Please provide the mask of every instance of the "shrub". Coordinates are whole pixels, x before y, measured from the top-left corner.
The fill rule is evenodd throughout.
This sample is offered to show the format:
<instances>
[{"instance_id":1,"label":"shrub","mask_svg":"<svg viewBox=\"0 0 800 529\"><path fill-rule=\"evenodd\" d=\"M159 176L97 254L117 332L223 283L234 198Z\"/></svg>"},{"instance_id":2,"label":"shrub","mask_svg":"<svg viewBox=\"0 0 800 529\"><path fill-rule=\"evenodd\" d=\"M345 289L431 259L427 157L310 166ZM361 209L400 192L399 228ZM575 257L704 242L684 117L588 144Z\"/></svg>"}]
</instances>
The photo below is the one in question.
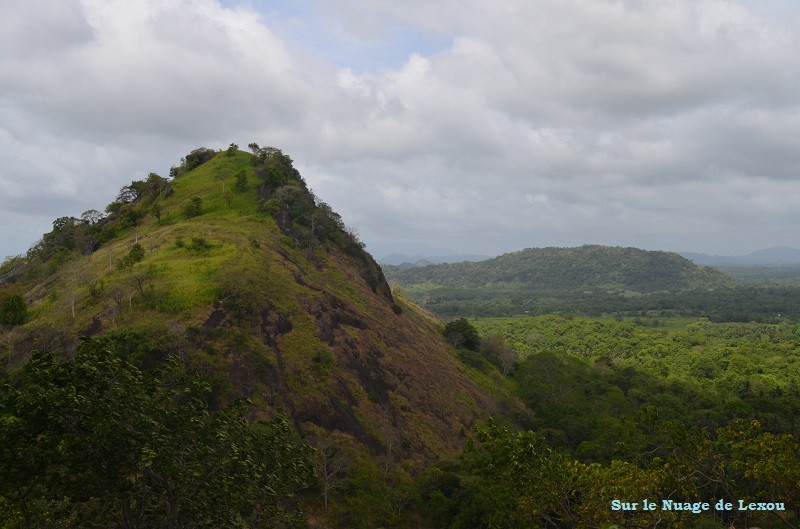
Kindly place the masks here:
<instances>
[{"instance_id":1,"label":"shrub","mask_svg":"<svg viewBox=\"0 0 800 529\"><path fill-rule=\"evenodd\" d=\"M236 181L234 187L237 191L242 192L247 190L247 176L245 170L242 170L237 173L236 177Z\"/></svg>"},{"instance_id":2,"label":"shrub","mask_svg":"<svg viewBox=\"0 0 800 529\"><path fill-rule=\"evenodd\" d=\"M122 259L117 265L117 268L122 270L131 268L135 264L141 261L144 257L144 249L139 243L135 243L131 248L127 256Z\"/></svg>"},{"instance_id":3,"label":"shrub","mask_svg":"<svg viewBox=\"0 0 800 529\"><path fill-rule=\"evenodd\" d=\"M457 347L463 347L475 351L477 350L480 344L480 339L477 331L465 318L461 318L448 323L445 328L445 336L450 343Z\"/></svg>"},{"instance_id":4,"label":"shrub","mask_svg":"<svg viewBox=\"0 0 800 529\"><path fill-rule=\"evenodd\" d=\"M27 316L27 306L24 300L20 295L6 292L0 292L0 324L11 325L18 325L24 322Z\"/></svg>"},{"instance_id":5,"label":"shrub","mask_svg":"<svg viewBox=\"0 0 800 529\"><path fill-rule=\"evenodd\" d=\"M184 216L188 218L192 218L198 216L202 213L202 199L199 197L194 197L183 205L183 212Z\"/></svg>"},{"instance_id":6,"label":"shrub","mask_svg":"<svg viewBox=\"0 0 800 529\"><path fill-rule=\"evenodd\" d=\"M191 250L200 251L204 251L209 249L213 246L203 237L192 237L192 241L188 248Z\"/></svg>"},{"instance_id":7,"label":"shrub","mask_svg":"<svg viewBox=\"0 0 800 529\"><path fill-rule=\"evenodd\" d=\"M182 161L185 172L190 171L213 158L217 153L212 149L201 147L190 152Z\"/></svg>"}]
</instances>

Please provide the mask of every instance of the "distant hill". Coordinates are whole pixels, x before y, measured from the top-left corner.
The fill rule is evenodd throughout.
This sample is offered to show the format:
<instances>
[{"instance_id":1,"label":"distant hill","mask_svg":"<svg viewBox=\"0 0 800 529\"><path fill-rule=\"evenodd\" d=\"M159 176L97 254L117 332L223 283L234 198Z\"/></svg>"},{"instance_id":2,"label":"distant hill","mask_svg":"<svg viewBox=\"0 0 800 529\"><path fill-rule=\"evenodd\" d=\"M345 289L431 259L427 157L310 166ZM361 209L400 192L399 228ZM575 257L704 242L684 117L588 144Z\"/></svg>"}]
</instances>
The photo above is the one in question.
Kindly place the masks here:
<instances>
[{"instance_id":1,"label":"distant hill","mask_svg":"<svg viewBox=\"0 0 800 529\"><path fill-rule=\"evenodd\" d=\"M679 254L697 264L716 266L714 265L753 266L800 266L800 249L785 247L774 247L756 251L743 256L732 256L710 255L700 253L686 252L682 252Z\"/></svg>"},{"instance_id":2,"label":"distant hill","mask_svg":"<svg viewBox=\"0 0 800 529\"><path fill-rule=\"evenodd\" d=\"M526 288L532 291L568 291L588 289L630 291L640 293L729 285L731 281L718 271L696 265L676 253L594 245L573 248L534 248L506 254L482 262L432 265L404 270L388 267L384 270L388 278L408 287L428 283L450 288Z\"/></svg>"},{"instance_id":3,"label":"distant hill","mask_svg":"<svg viewBox=\"0 0 800 529\"><path fill-rule=\"evenodd\" d=\"M703 289L707 290L732 286L736 282L715 269L697 265L675 253L630 248L587 245L574 248L534 248L506 254L478 263L441 264L403 269L389 266L383 267L387 279L404 287L411 298L442 315L540 313L562 310L578 310L591 305L591 312L613 310L635 297Z\"/></svg>"},{"instance_id":4,"label":"distant hill","mask_svg":"<svg viewBox=\"0 0 800 529\"><path fill-rule=\"evenodd\" d=\"M409 268L419 266L426 266L430 264L456 263L463 262L477 262L491 259L491 256L486 255L470 254L435 255L436 256L413 255L393 253L378 260L379 264L399 266L402 268Z\"/></svg>"}]
</instances>

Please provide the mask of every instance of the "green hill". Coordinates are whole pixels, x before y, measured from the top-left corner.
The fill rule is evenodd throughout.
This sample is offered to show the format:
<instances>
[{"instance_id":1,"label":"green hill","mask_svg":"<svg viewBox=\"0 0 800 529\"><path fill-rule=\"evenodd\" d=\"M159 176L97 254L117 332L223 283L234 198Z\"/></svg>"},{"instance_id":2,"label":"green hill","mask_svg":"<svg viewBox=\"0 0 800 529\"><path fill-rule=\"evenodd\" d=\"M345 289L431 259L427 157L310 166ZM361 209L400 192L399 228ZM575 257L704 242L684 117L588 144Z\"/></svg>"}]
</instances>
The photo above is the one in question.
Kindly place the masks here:
<instances>
[{"instance_id":1,"label":"green hill","mask_svg":"<svg viewBox=\"0 0 800 529\"><path fill-rule=\"evenodd\" d=\"M603 312L609 299L621 300L700 289L707 290L733 286L734 281L712 268L698 266L675 253L593 245L574 248L534 248L506 254L482 262L433 265L409 269L387 266L384 270L389 280L402 285L413 299L442 315L465 314L506 314L528 312L550 312L556 310L582 310L588 303L590 312Z\"/></svg>"},{"instance_id":2,"label":"green hill","mask_svg":"<svg viewBox=\"0 0 800 529\"><path fill-rule=\"evenodd\" d=\"M594 245L573 248L534 248L506 254L482 262L433 265L403 270L387 267L387 277L408 287L427 283L454 288L528 288L533 291L545 291L590 289L631 291L641 293L706 287L710 288L730 285L731 281L714 269L695 265L676 253Z\"/></svg>"},{"instance_id":3,"label":"green hill","mask_svg":"<svg viewBox=\"0 0 800 529\"><path fill-rule=\"evenodd\" d=\"M497 409L499 400L477 382L480 378L459 362L434 322L415 307L394 298L379 267L334 211L311 193L287 156L277 149L252 147L253 155L231 146L227 151L194 150L165 178L155 174L125 187L103 214L93 210L78 218L63 218L24 256L7 260L0 269L0 293L9 311L0 346L1 376L18 388L34 376L25 367L32 359L51 352L57 358L85 357L92 350L108 348L139 371L158 374L165 361L178 361L182 370L209 383L204 399L210 412L226 409L240 398L250 399L246 415L254 420L285 416L305 441L349 453L378 480L401 482L431 460L454 453L465 442L464 431L488 409ZM383 460L385 471L377 471L377 462ZM364 506L349 509L365 513Z\"/></svg>"}]
</instances>

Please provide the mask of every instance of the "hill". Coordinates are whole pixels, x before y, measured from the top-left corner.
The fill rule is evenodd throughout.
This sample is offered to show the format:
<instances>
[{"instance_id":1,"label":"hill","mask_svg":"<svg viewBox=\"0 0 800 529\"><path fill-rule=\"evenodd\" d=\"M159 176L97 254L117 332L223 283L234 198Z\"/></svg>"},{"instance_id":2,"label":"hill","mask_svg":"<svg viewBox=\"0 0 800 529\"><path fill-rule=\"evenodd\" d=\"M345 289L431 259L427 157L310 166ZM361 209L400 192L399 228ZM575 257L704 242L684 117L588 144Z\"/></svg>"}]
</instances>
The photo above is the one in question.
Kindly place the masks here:
<instances>
[{"instance_id":1,"label":"hill","mask_svg":"<svg viewBox=\"0 0 800 529\"><path fill-rule=\"evenodd\" d=\"M669 527L796 526L798 506L798 372L798 325L679 322L677 328L649 325L647 314L623 321L585 319L571 315L452 321L444 329L448 339L463 347L450 348L435 320L391 291L379 267L334 211L311 193L285 153L253 144L249 155L232 146L223 153L202 148L188 154L167 179L155 174L124 187L106 211L62 218L26 255L5 261L0 272L0 527L329 528L609 526ZM408 289L482 309L502 301L504 310L620 307L619 303L662 302L670 296L687 305L730 291L739 297L723 304L733 311L759 300L758 293L727 286L731 280L662 252L590 246L581 248L528 250L495 259L483 272L464 268L488 263L445 265L451 271ZM613 499L646 497L739 498L746 503L775 497L782 505L759 517L748 512L618 512L608 508Z\"/></svg>"},{"instance_id":2,"label":"hill","mask_svg":"<svg viewBox=\"0 0 800 529\"><path fill-rule=\"evenodd\" d=\"M492 256L475 254L462 254L434 255L413 255L393 253L378 260L379 264L384 265L391 265L398 266L402 268L408 268L416 266L425 266L431 264L456 263L468 261L473 262L483 261L491 258Z\"/></svg>"},{"instance_id":3,"label":"hill","mask_svg":"<svg viewBox=\"0 0 800 529\"><path fill-rule=\"evenodd\" d=\"M576 248L534 248L506 254L477 263L442 264L400 271L393 269L386 273L388 277L407 287L426 283L455 288L515 288L524 287L534 291L542 291L591 289L632 291L639 293L687 289L701 286L710 288L731 284L724 275L712 269L697 266L675 253L593 245L588 245Z\"/></svg>"},{"instance_id":4,"label":"hill","mask_svg":"<svg viewBox=\"0 0 800 529\"><path fill-rule=\"evenodd\" d=\"M402 286L412 299L443 316L462 315L501 315L527 313L544 313L565 310L596 314L625 310L642 310L640 301L674 293L730 287L735 282L715 269L698 266L675 253L593 245L574 248L534 248L506 254L478 263L443 264L406 269L383 267L388 279Z\"/></svg>"},{"instance_id":5,"label":"hill","mask_svg":"<svg viewBox=\"0 0 800 529\"><path fill-rule=\"evenodd\" d=\"M775 247L758 250L744 256L731 256L709 255L700 253L684 252L680 254L698 264L716 266L720 265L731 266L759 266L770 267L793 266L800 266L800 249L784 247Z\"/></svg>"},{"instance_id":6,"label":"hill","mask_svg":"<svg viewBox=\"0 0 800 529\"><path fill-rule=\"evenodd\" d=\"M248 417L266 419L283 416L306 441L361 455L356 460L386 463L385 479L401 479L432 460L454 453L464 443L464 431L488 409L497 409L498 401L457 358L433 320L410 305L394 298L379 267L334 211L310 192L289 158L279 150L251 145L253 155L231 146L227 151L194 150L165 178L151 173L146 180L132 182L103 213L89 210L80 218L63 218L25 255L6 261L0 269L0 293L4 299L20 299L28 311L22 322L4 321L1 347L2 377L20 387L31 374L22 371L31 359L49 353L65 359L85 355L86 344L100 343L143 372L157 372L166 361L178 361L183 370L208 382L209 392L204 398L211 411L224 409L240 398L249 398Z\"/></svg>"}]
</instances>

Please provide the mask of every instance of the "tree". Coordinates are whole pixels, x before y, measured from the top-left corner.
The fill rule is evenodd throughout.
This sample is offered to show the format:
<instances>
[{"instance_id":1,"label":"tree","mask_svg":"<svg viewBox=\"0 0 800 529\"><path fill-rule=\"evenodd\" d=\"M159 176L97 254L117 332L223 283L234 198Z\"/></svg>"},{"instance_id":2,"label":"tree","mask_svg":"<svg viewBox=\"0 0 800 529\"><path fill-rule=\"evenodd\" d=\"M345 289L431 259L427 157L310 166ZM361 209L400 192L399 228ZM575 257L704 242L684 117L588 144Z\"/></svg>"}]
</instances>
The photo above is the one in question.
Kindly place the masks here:
<instances>
[{"instance_id":1,"label":"tree","mask_svg":"<svg viewBox=\"0 0 800 529\"><path fill-rule=\"evenodd\" d=\"M22 297L18 294L7 292L0 292L0 324L11 325L18 325L24 322L27 317L27 305Z\"/></svg>"},{"instance_id":2,"label":"tree","mask_svg":"<svg viewBox=\"0 0 800 529\"><path fill-rule=\"evenodd\" d=\"M212 149L201 147L192 151L182 160L183 164L183 173L187 172L205 163L216 156L216 152Z\"/></svg>"},{"instance_id":3,"label":"tree","mask_svg":"<svg viewBox=\"0 0 800 529\"><path fill-rule=\"evenodd\" d=\"M343 442L335 437L327 437L321 437L316 443L315 460L318 477L321 479L323 503L326 510L329 504L330 493L340 485L340 481L344 476L352 463L351 459L342 446Z\"/></svg>"},{"instance_id":4,"label":"tree","mask_svg":"<svg viewBox=\"0 0 800 529\"><path fill-rule=\"evenodd\" d=\"M140 198L141 194L140 189L132 183L132 185L122 187L119 192L117 196L115 201L119 203L124 204L135 202Z\"/></svg>"},{"instance_id":5,"label":"tree","mask_svg":"<svg viewBox=\"0 0 800 529\"><path fill-rule=\"evenodd\" d=\"M152 280L156 277L158 272L155 265L151 264L145 268L141 265L131 273L129 280L132 285L139 294L142 300L146 300L153 290Z\"/></svg>"},{"instance_id":6,"label":"tree","mask_svg":"<svg viewBox=\"0 0 800 529\"><path fill-rule=\"evenodd\" d=\"M105 217L104 213L98 211L94 209L86 210L81 216L81 220L85 222L90 225L94 225Z\"/></svg>"},{"instance_id":7,"label":"tree","mask_svg":"<svg viewBox=\"0 0 800 529\"><path fill-rule=\"evenodd\" d=\"M446 324L445 330L444 334L448 341L456 347L463 347L470 350L477 351L480 344L480 339L477 330L464 318L460 318Z\"/></svg>"},{"instance_id":8,"label":"tree","mask_svg":"<svg viewBox=\"0 0 800 529\"><path fill-rule=\"evenodd\" d=\"M202 213L202 199L199 197L194 197L184 204L183 208L183 212L184 216L188 218L192 218L198 216Z\"/></svg>"},{"instance_id":9,"label":"tree","mask_svg":"<svg viewBox=\"0 0 800 529\"><path fill-rule=\"evenodd\" d=\"M117 351L125 348L110 339L92 339L82 343L72 361L63 361L50 354L36 353L25 369L26 384L20 388L0 387L0 526L21 528L73 526L127 528L298 527L305 521L289 499L293 493L307 486L313 476L309 447L300 441L284 418L251 423L246 419L248 402L241 400L215 411L208 408L210 386L198 377L188 374L172 359L150 374L142 371Z\"/></svg>"},{"instance_id":10,"label":"tree","mask_svg":"<svg viewBox=\"0 0 800 529\"><path fill-rule=\"evenodd\" d=\"M135 243L131 248L128 254L118 263L117 268L122 270L126 269L130 269L133 265L143 260L145 253L143 248L140 243Z\"/></svg>"},{"instance_id":11,"label":"tree","mask_svg":"<svg viewBox=\"0 0 800 529\"><path fill-rule=\"evenodd\" d=\"M247 176L245 170L242 170L237 173L236 177L236 181L234 187L237 191L242 192L247 190Z\"/></svg>"},{"instance_id":12,"label":"tree","mask_svg":"<svg viewBox=\"0 0 800 529\"><path fill-rule=\"evenodd\" d=\"M481 351L502 370L503 374L507 376L511 373L519 362L519 353L512 347L508 345L503 337L499 335L489 335L480 340Z\"/></svg>"},{"instance_id":13,"label":"tree","mask_svg":"<svg viewBox=\"0 0 800 529\"><path fill-rule=\"evenodd\" d=\"M533 432L513 433L491 422L478 428L474 439L463 452L474 476L467 493L472 505L462 511L457 527L519 528L524 527L575 527L568 524L577 498L576 483L579 467L565 454L552 450ZM472 519L463 519L466 514Z\"/></svg>"},{"instance_id":14,"label":"tree","mask_svg":"<svg viewBox=\"0 0 800 529\"><path fill-rule=\"evenodd\" d=\"M143 188L148 197L154 199L164 191L169 188L169 182L166 178L162 177L156 173L151 172L143 183Z\"/></svg>"}]
</instances>

